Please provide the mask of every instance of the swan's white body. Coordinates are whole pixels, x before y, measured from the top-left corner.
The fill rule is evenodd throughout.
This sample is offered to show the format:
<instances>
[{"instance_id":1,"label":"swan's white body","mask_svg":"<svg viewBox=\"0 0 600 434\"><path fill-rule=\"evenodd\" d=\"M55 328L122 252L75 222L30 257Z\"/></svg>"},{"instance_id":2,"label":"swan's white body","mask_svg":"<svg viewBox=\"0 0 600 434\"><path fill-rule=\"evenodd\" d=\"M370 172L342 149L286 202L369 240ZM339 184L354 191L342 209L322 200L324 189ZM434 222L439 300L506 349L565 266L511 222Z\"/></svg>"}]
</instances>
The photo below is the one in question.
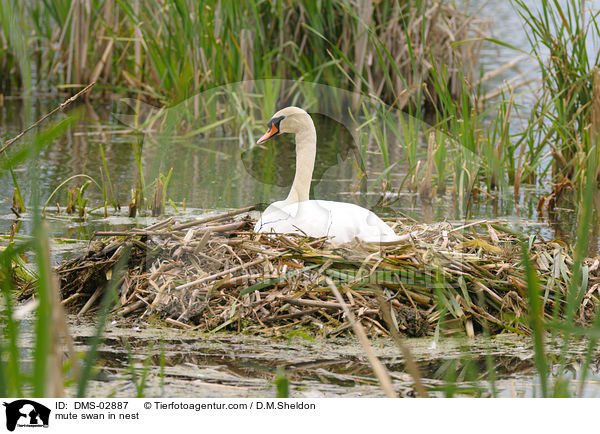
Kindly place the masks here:
<instances>
[{"instance_id":1,"label":"swan's white body","mask_svg":"<svg viewBox=\"0 0 600 434\"><path fill-rule=\"evenodd\" d=\"M371 211L353 204L320 200L309 200L285 205L281 202L276 202L270 205L263 213L254 228L255 232L292 233L314 237L330 237L332 242L336 244L350 243L356 239L366 242L379 243L377 242L395 241L397 237L393 230Z\"/></svg>"},{"instance_id":2,"label":"swan's white body","mask_svg":"<svg viewBox=\"0 0 600 434\"><path fill-rule=\"evenodd\" d=\"M284 201L275 202L265 209L255 226L254 231L264 233L300 234L317 238L327 236L335 244L344 244L357 240L374 243L394 241L399 238L390 227L371 211L353 204L329 201L308 199L316 153L316 131L311 118L305 111L296 107L288 107L276 113L269 123L270 130L257 142L261 143L279 133L296 133L296 173L289 195Z\"/></svg>"}]
</instances>

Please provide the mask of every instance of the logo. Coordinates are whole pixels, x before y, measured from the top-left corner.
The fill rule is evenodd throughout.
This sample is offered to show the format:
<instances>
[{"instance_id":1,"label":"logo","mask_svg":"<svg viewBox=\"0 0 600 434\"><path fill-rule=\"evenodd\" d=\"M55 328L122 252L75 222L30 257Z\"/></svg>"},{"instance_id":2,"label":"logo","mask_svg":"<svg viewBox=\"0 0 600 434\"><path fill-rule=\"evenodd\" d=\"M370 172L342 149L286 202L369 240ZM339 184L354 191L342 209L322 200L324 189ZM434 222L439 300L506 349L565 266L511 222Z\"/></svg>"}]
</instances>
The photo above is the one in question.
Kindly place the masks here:
<instances>
[{"instance_id":1,"label":"logo","mask_svg":"<svg viewBox=\"0 0 600 434\"><path fill-rule=\"evenodd\" d=\"M10 403L2 403L6 408L6 426L9 431L14 431L16 427L48 427L51 410L50 409L41 404L31 400L21 399L23 400L17 400Z\"/></svg>"}]
</instances>

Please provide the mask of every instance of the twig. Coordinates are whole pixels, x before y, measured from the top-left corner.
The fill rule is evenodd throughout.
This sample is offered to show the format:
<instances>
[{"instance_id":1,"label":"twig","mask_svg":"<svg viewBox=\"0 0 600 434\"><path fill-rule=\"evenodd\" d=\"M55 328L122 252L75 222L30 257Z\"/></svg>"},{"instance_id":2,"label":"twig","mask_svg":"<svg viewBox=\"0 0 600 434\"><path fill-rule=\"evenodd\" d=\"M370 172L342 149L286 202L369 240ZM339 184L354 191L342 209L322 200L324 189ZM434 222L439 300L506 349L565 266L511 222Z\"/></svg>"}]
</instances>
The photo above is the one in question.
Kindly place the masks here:
<instances>
[{"instance_id":1,"label":"twig","mask_svg":"<svg viewBox=\"0 0 600 434\"><path fill-rule=\"evenodd\" d=\"M138 230L143 231L151 231L156 230L165 226L167 226L172 223L173 223L174 219L173 217L170 217L166 219L155 223L151 225L141 229ZM134 231L138 231L135 228L131 230Z\"/></svg>"},{"instance_id":2,"label":"twig","mask_svg":"<svg viewBox=\"0 0 600 434\"><path fill-rule=\"evenodd\" d=\"M93 304L100 296L103 293L104 289L103 287L98 287L82 308L77 315L79 317L88 311L89 309Z\"/></svg>"},{"instance_id":3,"label":"twig","mask_svg":"<svg viewBox=\"0 0 600 434\"><path fill-rule=\"evenodd\" d=\"M286 297L281 300L287 303L297 305L299 306L316 307L324 309L334 309L343 310L342 304L329 302L315 300L311 300L292 298L288 298ZM380 312L376 309L364 309L364 314L376 314Z\"/></svg>"},{"instance_id":4,"label":"twig","mask_svg":"<svg viewBox=\"0 0 600 434\"><path fill-rule=\"evenodd\" d=\"M84 296L85 295L80 292L76 292L61 302L63 306L67 304L73 300L80 297Z\"/></svg>"},{"instance_id":5,"label":"twig","mask_svg":"<svg viewBox=\"0 0 600 434\"><path fill-rule=\"evenodd\" d=\"M174 290L180 290L188 288L199 284L208 281L212 280L217 278L246 268L252 266L262 263L272 258L263 257L245 264L222 271L212 275L208 276L177 286Z\"/></svg>"},{"instance_id":6,"label":"twig","mask_svg":"<svg viewBox=\"0 0 600 434\"><path fill-rule=\"evenodd\" d=\"M177 320L171 318L167 318L166 321L167 322L181 328L186 329L192 329L193 327L188 324L183 323Z\"/></svg>"},{"instance_id":7,"label":"twig","mask_svg":"<svg viewBox=\"0 0 600 434\"><path fill-rule=\"evenodd\" d=\"M172 231L162 229L153 231L149 230L144 230L112 231L98 231L94 232L93 237L100 236L129 236L133 235L138 236L176 236L180 234L175 233L175 227ZM198 229L197 233L201 233L209 231L212 232L218 232L233 231L246 225L246 221L235 222L221 225L209 226L204 228Z\"/></svg>"},{"instance_id":8,"label":"twig","mask_svg":"<svg viewBox=\"0 0 600 434\"><path fill-rule=\"evenodd\" d=\"M179 230L184 229L198 225L210 222L237 215L253 210L257 207L254 206L250 206L248 207L242 208L225 213L214 216L208 217L190 222L185 223L177 225L172 228L174 230Z\"/></svg>"},{"instance_id":9,"label":"twig","mask_svg":"<svg viewBox=\"0 0 600 434\"><path fill-rule=\"evenodd\" d=\"M129 236L133 235L138 236L150 236L154 235L158 236L171 235L175 235L170 231L163 230L157 231L143 231L139 230L139 231L128 230L126 231L97 231L93 233L92 238L99 236Z\"/></svg>"},{"instance_id":10,"label":"twig","mask_svg":"<svg viewBox=\"0 0 600 434\"><path fill-rule=\"evenodd\" d=\"M20 138L29 131L37 126L52 115L58 111L62 109L92 88L97 82L93 82L88 85L82 90L73 96L66 100L60 105L31 125L16 136L6 142L4 146L0 149L0 153L2 153L13 143Z\"/></svg>"},{"instance_id":11,"label":"twig","mask_svg":"<svg viewBox=\"0 0 600 434\"><path fill-rule=\"evenodd\" d=\"M120 314L124 316L142 307L147 304L143 300L139 300L134 303L124 307L121 311Z\"/></svg>"},{"instance_id":12,"label":"twig","mask_svg":"<svg viewBox=\"0 0 600 434\"><path fill-rule=\"evenodd\" d=\"M317 312L321 309L317 308L312 308L310 309L293 313L285 314L277 316L263 318L262 322L267 323L272 322L276 322L280 321L294 318L298 317L307 316Z\"/></svg>"}]
</instances>

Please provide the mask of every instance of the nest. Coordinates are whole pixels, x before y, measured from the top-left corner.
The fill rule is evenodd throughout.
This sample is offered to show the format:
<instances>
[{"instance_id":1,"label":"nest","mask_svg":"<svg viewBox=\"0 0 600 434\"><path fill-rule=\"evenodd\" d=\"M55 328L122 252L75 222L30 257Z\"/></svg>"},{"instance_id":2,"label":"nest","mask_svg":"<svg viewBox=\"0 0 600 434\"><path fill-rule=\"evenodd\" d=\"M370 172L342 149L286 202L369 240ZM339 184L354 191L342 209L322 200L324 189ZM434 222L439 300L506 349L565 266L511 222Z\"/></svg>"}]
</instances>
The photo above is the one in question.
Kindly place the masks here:
<instances>
[{"instance_id":1,"label":"nest","mask_svg":"<svg viewBox=\"0 0 600 434\"><path fill-rule=\"evenodd\" d=\"M168 219L146 228L122 232L96 233L105 238L93 245L85 255L58 266L64 307L80 315L97 310L107 288L114 287L119 298L113 310L116 314L139 319L158 317L176 326L213 332L224 329L249 332L300 332L304 329L334 336L349 329L341 305L329 289L331 282L340 289L347 305L371 334L387 334L392 327L409 336L429 335L437 326L442 332L474 334L485 328L494 334L504 330L528 334L527 285L517 235L485 221L457 227L444 223L429 225L396 225L402 241L384 246L360 244L335 247L326 240L287 235L253 234L253 222L244 209L183 224ZM572 263L568 247L561 243L537 240L531 246L531 259L537 270L545 316L560 315ZM579 309L579 321L587 324L593 317L598 300L598 260L587 260L587 289Z\"/></svg>"}]
</instances>

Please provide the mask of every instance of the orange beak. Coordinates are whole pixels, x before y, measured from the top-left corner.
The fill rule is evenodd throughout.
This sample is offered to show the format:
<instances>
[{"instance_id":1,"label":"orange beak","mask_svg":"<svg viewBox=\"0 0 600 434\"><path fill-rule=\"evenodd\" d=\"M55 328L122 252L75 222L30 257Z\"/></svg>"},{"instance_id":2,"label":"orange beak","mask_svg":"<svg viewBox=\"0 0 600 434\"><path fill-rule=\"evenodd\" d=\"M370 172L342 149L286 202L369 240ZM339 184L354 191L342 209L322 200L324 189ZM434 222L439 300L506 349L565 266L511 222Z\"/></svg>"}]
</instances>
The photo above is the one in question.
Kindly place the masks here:
<instances>
[{"instance_id":1,"label":"orange beak","mask_svg":"<svg viewBox=\"0 0 600 434\"><path fill-rule=\"evenodd\" d=\"M257 141L257 145L263 143L278 133L279 130L275 124L273 124L269 130Z\"/></svg>"}]
</instances>

